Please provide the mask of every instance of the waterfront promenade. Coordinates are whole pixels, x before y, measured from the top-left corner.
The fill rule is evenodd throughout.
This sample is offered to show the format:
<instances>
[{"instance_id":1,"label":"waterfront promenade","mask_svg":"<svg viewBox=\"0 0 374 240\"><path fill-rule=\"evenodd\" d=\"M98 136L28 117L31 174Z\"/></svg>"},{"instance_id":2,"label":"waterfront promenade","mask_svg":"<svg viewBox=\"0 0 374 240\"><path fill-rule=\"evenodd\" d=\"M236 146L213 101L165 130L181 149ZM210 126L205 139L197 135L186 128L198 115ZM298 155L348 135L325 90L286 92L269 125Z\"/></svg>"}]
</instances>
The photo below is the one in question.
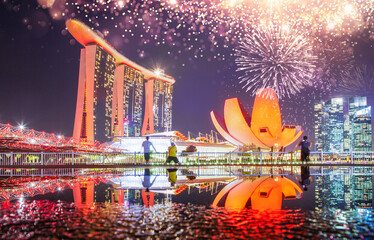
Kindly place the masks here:
<instances>
[{"instance_id":1,"label":"waterfront promenade","mask_svg":"<svg viewBox=\"0 0 374 240\"><path fill-rule=\"evenodd\" d=\"M136 175L146 168L151 168L156 175L165 175L167 168L176 168L180 169L180 174L189 172L199 176L222 176L264 174L281 174L285 173L290 174L297 173L299 169L298 167L306 164L321 169L317 172L323 172L323 168L330 167L374 167L374 152L344 152L340 153L312 152L310 155L310 161L306 163L300 162L300 152L289 153L281 152L254 152L240 153L236 152L222 153L204 153L200 152L186 153L181 153L178 157L182 165L165 165L166 153L156 153L152 154L150 163L146 164L142 153L80 153L76 152L64 153L45 153L41 152L33 153L17 153L9 152L7 153L0 153L0 176L57 176L93 174L113 174Z\"/></svg>"}]
</instances>

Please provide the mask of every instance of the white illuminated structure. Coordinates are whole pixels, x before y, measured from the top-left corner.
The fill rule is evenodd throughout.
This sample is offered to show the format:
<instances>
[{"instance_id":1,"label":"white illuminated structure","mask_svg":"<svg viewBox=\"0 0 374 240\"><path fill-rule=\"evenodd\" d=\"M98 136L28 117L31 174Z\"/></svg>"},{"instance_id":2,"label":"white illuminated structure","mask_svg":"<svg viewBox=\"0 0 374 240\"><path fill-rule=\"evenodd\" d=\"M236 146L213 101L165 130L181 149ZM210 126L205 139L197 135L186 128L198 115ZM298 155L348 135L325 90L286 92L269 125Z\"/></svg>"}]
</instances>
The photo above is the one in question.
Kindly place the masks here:
<instances>
[{"instance_id":1,"label":"white illuminated structure","mask_svg":"<svg viewBox=\"0 0 374 240\"><path fill-rule=\"evenodd\" d=\"M233 152L237 147L227 142L221 143L211 143L195 141L191 141L178 139L175 135L171 136L167 136L160 134L149 135L150 137L149 139L159 153L168 152L168 148L171 144L171 142L174 142L179 152L185 151L188 146L192 145L196 147L197 152L222 153ZM117 141L110 144L110 147L115 148L121 150L125 152L143 152L142 145L143 141L145 141L145 136L141 137L117 137Z\"/></svg>"}]
</instances>

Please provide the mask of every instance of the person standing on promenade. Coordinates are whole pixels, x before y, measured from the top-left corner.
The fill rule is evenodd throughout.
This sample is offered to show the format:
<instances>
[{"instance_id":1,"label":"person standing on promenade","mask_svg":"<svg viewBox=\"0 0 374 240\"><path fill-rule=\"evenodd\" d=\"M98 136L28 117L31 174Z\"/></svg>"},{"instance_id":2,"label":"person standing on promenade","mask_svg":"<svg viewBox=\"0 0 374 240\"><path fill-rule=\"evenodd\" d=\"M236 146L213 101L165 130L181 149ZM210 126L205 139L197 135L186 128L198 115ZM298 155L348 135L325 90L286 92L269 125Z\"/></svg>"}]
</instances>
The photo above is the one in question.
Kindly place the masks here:
<instances>
[{"instance_id":1,"label":"person standing on promenade","mask_svg":"<svg viewBox=\"0 0 374 240\"><path fill-rule=\"evenodd\" d=\"M177 151L177 147L176 147L174 142L171 142L171 146L169 146L168 151L168 155L165 164L169 163L172 161L181 165L181 164L176 156ZM172 169L167 169L169 177L168 176L168 181L170 182L172 187L174 186L177 181L177 177L176 172L177 174L177 168L170 168Z\"/></svg>"},{"instance_id":2,"label":"person standing on promenade","mask_svg":"<svg viewBox=\"0 0 374 240\"><path fill-rule=\"evenodd\" d=\"M169 146L168 151L168 155L167 159L165 163L171 163L169 162L174 161L174 163L178 163L180 166L181 164L176 156L177 151L177 147L176 147L174 142L171 142L171 146Z\"/></svg>"},{"instance_id":3,"label":"person standing on promenade","mask_svg":"<svg viewBox=\"0 0 374 240\"><path fill-rule=\"evenodd\" d=\"M302 141L297 144L294 149L295 151L296 147L301 146L301 162L303 163L309 161L310 147L312 146L313 142L313 141L311 142L307 141L308 137L306 136L304 136Z\"/></svg>"},{"instance_id":4,"label":"person standing on promenade","mask_svg":"<svg viewBox=\"0 0 374 240\"><path fill-rule=\"evenodd\" d=\"M153 148L155 152L157 152L154 146L150 140L149 142L149 136L146 136L146 140L142 142L142 147L144 150L144 156L146 163L149 163L150 157L150 149L152 145L152 149Z\"/></svg>"}]
</instances>

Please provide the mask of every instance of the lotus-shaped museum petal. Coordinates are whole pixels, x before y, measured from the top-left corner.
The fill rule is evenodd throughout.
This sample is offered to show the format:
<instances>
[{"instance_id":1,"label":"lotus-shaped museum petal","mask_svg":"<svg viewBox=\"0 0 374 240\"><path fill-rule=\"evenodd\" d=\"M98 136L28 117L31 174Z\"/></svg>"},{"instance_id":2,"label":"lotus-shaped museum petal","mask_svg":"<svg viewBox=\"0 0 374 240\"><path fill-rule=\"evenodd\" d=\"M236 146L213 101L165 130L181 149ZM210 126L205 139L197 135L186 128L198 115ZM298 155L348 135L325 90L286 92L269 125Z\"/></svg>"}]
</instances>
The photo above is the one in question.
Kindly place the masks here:
<instances>
[{"instance_id":1,"label":"lotus-shaped museum petal","mask_svg":"<svg viewBox=\"0 0 374 240\"><path fill-rule=\"evenodd\" d=\"M224 113L224 119L214 111L211 111L211 119L218 132L228 141L235 145L242 146L249 146L267 148L275 147L277 149L288 146L297 140L303 132L301 126L291 125L282 125L281 114L277 97L275 91L272 89L265 88L257 91L252 113L252 116L248 114L237 98L233 98L225 100Z\"/></svg>"},{"instance_id":2,"label":"lotus-shaped museum petal","mask_svg":"<svg viewBox=\"0 0 374 240\"><path fill-rule=\"evenodd\" d=\"M240 210L246 207L251 206L252 209L257 210L274 210L281 209L282 204L282 200L297 199L301 198L303 193L302 189L295 183L289 179L281 176L264 176L252 181L235 180L224 187L217 195L212 205L214 207L222 205L228 210Z\"/></svg>"}]
</instances>

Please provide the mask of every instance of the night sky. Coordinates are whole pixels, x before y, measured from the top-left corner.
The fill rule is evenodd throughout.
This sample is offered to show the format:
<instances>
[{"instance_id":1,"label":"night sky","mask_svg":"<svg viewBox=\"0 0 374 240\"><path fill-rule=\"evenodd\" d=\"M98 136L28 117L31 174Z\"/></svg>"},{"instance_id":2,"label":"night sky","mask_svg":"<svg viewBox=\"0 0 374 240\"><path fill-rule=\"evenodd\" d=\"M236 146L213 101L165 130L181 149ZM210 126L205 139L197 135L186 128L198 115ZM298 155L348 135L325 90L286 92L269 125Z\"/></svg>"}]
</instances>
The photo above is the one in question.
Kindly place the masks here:
<instances>
[{"instance_id":1,"label":"night sky","mask_svg":"<svg viewBox=\"0 0 374 240\"><path fill-rule=\"evenodd\" d=\"M239 83L239 75L233 54L240 41L235 34L239 34L239 30L231 34L222 30L218 31L219 26L207 27L211 32L204 31L204 24L198 21L197 13L186 15L195 20L182 22L185 28L179 28L181 13L176 17L175 12L171 19L176 20L167 26L158 23L150 29L156 29L153 35L149 35L135 26L127 10L144 12L143 6L135 5L136 1L113 1L108 4L97 5L92 12L86 11L93 2L79 0L77 5L71 6L72 1L57 0L53 1L41 0L18 1L2 0L0 8L0 122L15 125L25 123L27 128L72 136L78 81L79 56L81 47L65 29L65 20L73 17L102 32L107 40L121 53L130 59L150 69L161 68L175 79L173 99L173 130L178 130L185 134L190 131L196 135L198 132L209 133L214 128L209 114L212 109L223 115L224 99L231 97L239 97L250 114L254 97L242 88L244 84ZM290 97L283 97L280 101L283 123L301 125L308 136L313 136L313 100L341 95L336 84L340 79L334 75L335 79L327 84L322 80L313 80L313 86L308 86ZM357 33L351 33L346 38L351 45L350 50L354 64L374 65L374 36L371 32L371 26ZM362 88L362 94L369 95L369 104L374 105L373 78L366 83L367 88ZM330 72L339 72L352 65L351 62L336 66L336 62L326 62ZM353 88L358 85L355 80L351 79ZM42 7L38 3L44 4L53 3ZM217 40L213 45L212 35ZM355 91L347 94L360 94ZM332 55L339 59L338 53ZM328 44L334 44L335 38ZM130 2L135 4L126 7ZM124 29L132 29L131 33Z\"/></svg>"}]
</instances>

